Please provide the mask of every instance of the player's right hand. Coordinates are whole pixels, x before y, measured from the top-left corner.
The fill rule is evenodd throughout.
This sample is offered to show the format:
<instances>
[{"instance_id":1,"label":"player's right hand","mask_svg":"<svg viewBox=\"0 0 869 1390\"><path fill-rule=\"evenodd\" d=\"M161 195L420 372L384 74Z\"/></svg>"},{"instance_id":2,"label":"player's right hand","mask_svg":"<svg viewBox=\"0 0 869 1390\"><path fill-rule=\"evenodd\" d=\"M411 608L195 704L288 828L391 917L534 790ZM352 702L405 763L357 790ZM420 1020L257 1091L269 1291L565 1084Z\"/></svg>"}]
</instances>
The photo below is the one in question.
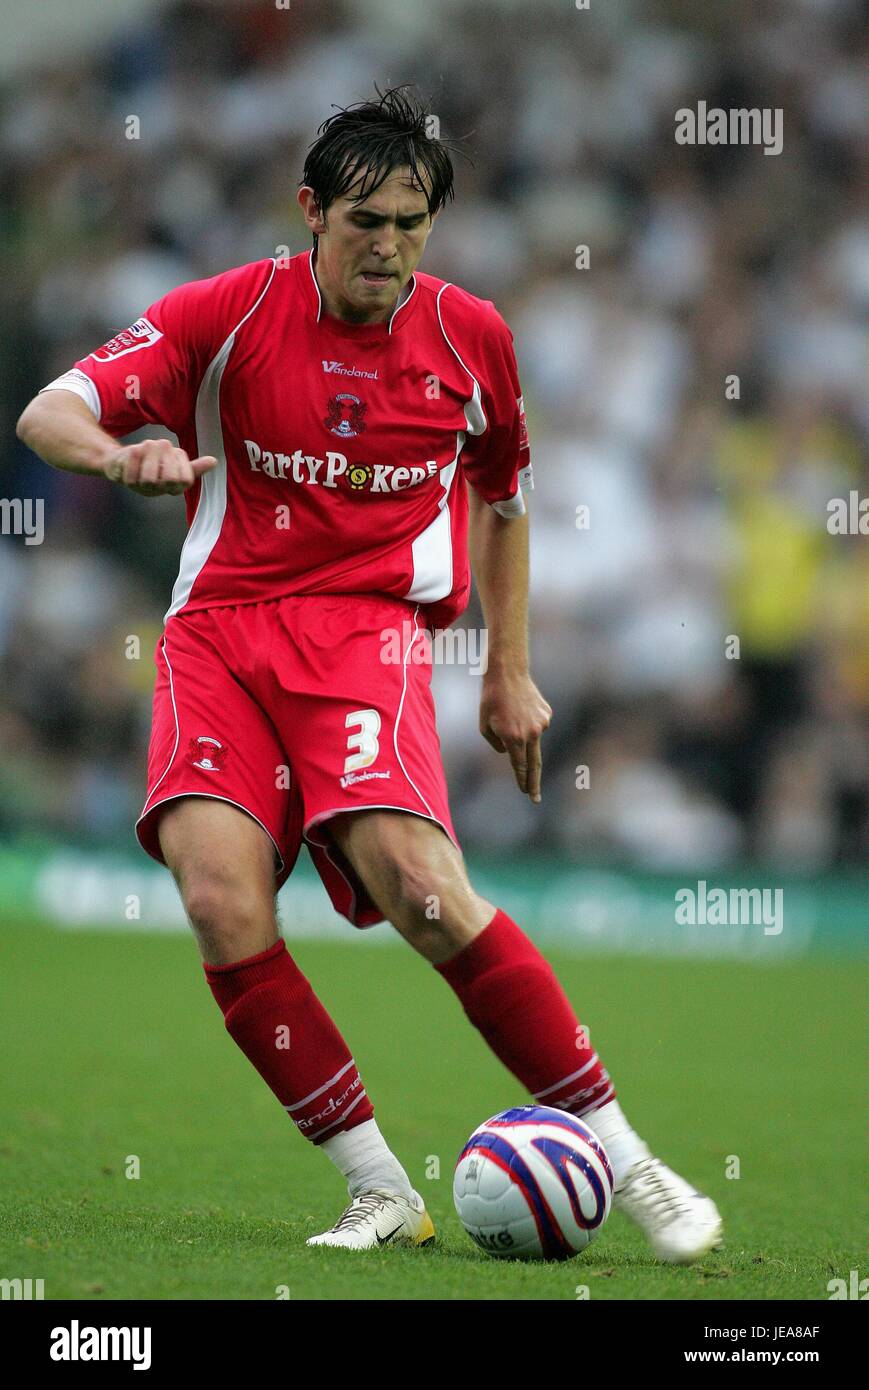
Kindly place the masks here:
<instances>
[{"instance_id":1,"label":"player's right hand","mask_svg":"<svg viewBox=\"0 0 869 1390\"><path fill-rule=\"evenodd\" d=\"M204 456L191 460L183 449L173 446L169 440L157 439L144 441L119 449L104 466L105 476L111 481L118 482L144 496L184 493L200 476L216 466L217 460L214 456Z\"/></svg>"}]
</instances>

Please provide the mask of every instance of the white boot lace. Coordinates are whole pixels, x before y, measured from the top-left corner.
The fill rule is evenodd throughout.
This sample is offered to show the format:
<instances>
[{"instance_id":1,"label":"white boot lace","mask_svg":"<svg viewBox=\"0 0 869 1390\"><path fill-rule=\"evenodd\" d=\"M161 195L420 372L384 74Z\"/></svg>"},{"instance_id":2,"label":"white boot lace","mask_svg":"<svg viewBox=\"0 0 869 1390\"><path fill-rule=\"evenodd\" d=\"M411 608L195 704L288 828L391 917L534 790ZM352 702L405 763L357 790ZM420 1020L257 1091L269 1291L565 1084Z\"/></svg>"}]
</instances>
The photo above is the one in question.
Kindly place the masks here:
<instances>
[{"instance_id":1,"label":"white boot lace","mask_svg":"<svg viewBox=\"0 0 869 1390\"><path fill-rule=\"evenodd\" d=\"M641 1168L631 1185L640 1190L644 1199L649 1194L648 1207L658 1220L664 1218L673 1219L681 1213L690 1211L690 1202L669 1183L657 1163L648 1161Z\"/></svg>"},{"instance_id":2,"label":"white boot lace","mask_svg":"<svg viewBox=\"0 0 869 1390\"><path fill-rule=\"evenodd\" d=\"M353 1229L362 1224L375 1214L377 1210L383 1206L386 1199L385 1194L373 1192L363 1194L354 1198L332 1229L334 1231Z\"/></svg>"}]
</instances>

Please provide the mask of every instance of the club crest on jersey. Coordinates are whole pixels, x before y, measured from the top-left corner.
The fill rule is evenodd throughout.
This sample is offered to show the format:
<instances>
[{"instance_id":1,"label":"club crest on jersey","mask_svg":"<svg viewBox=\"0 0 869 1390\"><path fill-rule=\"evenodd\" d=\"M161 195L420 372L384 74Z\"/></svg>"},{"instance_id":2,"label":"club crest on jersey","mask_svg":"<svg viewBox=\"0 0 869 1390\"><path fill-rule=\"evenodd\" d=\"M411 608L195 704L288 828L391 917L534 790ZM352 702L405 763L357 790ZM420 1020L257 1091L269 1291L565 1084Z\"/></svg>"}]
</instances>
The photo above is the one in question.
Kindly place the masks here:
<instances>
[{"instance_id":1,"label":"club crest on jersey","mask_svg":"<svg viewBox=\"0 0 869 1390\"><path fill-rule=\"evenodd\" d=\"M219 771L223 770L228 749L217 740L207 735L190 739L188 750L188 761L195 767L208 771Z\"/></svg>"},{"instance_id":2,"label":"club crest on jersey","mask_svg":"<svg viewBox=\"0 0 869 1390\"><path fill-rule=\"evenodd\" d=\"M340 393L329 399L324 425L333 433L343 438L353 437L365 430L364 414L367 408L358 396L348 393Z\"/></svg>"},{"instance_id":3,"label":"club crest on jersey","mask_svg":"<svg viewBox=\"0 0 869 1390\"><path fill-rule=\"evenodd\" d=\"M156 343L164 335L148 319L143 317L114 337L90 355L97 362L108 362L127 354Z\"/></svg>"}]
</instances>

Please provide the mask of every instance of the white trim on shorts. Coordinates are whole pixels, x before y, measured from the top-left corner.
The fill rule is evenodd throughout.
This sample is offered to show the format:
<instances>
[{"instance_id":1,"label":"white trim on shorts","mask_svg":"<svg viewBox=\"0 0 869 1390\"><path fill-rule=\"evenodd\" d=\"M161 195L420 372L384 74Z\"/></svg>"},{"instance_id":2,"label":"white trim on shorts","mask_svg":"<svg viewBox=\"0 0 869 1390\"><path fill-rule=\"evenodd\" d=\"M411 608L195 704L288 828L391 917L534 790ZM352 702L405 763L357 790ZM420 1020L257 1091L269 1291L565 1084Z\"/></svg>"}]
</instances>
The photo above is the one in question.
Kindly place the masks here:
<instances>
[{"instance_id":1,"label":"white trim on shorts","mask_svg":"<svg viewBox=\"0 0 869 1390\"><path fill-rule=\"evenodd\" d=\"M264 823L246 805L227 797L197 790L179 792L163 798L144 809L136 821L133 829L141 848L150 854L139 835L139 827L158 807L179 799L190 798L213 799L235 806L253 819L264 831L272 842L278 862L276 877L283 871L285 862L275 838Z\"/></svg>"},{"instance_id":2,"label":"white trim on shorts","mask_svg":"<svg viewBox=\"0 0 869 1390\"><path fill-rule=\"evenodd\" d=\"M134 825L134 833L143 850L149 853L139 834L139 827L150 814L159 806L183 797L199 797L221 801L237 807L246 813L262 828L272 841L278 861L277 876L283 871L285 861L276 841L266 825L246 806L230 798L214 793L195 791L179 792L152 802L153 797L172 767L180 742L180 726L174 690L174 674L166 649L166 630L163 631L160 648L169 673L169 687L175 725L175 743L167 765L147 797L142 810Z\"/></svg>"}]
</instances>

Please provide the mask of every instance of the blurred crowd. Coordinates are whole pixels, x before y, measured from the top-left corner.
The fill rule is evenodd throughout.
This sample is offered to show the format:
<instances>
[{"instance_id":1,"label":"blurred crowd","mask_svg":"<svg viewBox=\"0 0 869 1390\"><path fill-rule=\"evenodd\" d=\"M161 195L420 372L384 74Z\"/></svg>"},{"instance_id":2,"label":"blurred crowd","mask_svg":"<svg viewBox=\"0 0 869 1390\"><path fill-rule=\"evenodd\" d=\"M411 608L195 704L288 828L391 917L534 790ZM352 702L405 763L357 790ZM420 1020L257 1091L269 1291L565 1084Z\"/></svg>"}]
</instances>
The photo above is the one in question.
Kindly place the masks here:
<instances>
[{"instance_id":1,"label":"blurred crowd","mask_svg":"<svg viewBox=\"0 0 869 1390\"><path fill-rule=\"evenodd\" d=\"M495 301L514 331L535 462L532 641L535 677L556 711L546 740L543 806L528 805L477 730L478 677L460 665L435 671L440 727L457 829L467 849L567 851L579 860L704 870L752 860L806 872L862 858L869 847L869 536L830 534L829 500L869 494L866 314L869 307L869 224L866 217L866 37L857 0L734 0L726 5L624 0L579 9L565 1L443 0L417 7L402 0L180 1L143 14L118 40L94 42L86 61L59 54L0 88L2 185L2 497L45 497L46 543L0 537L0 835L47 831L81 843L128 844L143 795L154 652L185 528L180 498L146 500L100 482L46 468L14 439L14 418L32 394L176 284L310 242L293 199L306 147L333 106L371 95L374 83L416 82L449 136L471 156L456 158L457 200L439 219L421 267ZM784 150L675 143L675 111L703 100L710 107L782 108ZM480 626L475 602L463 621Z\"/></svg>"}]
</instances>

